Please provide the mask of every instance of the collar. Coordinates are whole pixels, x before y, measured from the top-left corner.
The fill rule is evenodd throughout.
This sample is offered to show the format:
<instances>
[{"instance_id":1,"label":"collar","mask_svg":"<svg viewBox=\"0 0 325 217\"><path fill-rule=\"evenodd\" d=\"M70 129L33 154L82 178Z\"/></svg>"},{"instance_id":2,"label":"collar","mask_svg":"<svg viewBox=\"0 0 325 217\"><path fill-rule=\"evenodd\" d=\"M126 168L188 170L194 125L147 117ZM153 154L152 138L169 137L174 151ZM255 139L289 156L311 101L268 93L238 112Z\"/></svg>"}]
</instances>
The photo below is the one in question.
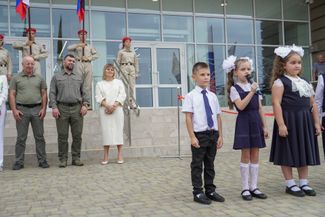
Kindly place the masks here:
<instances>
[{"instance_id":1,"label":"collar","mask_svg":"<svg viewBox=\"0 0 325 217\"><path fill-rule=\"evenodd\" d=\"M26 77L33 77L36 75L33 73L30 75L26 74L23 70L21 73L21 76Z\"/></svg>"},{"instance_id":2,"label":"collar","mask_svg":"<svg viewBox=\"0 0 325 217\"><path fill-rule=\"evenodd\" d=\"M200 93L202 93L200 92L204 89L196 85L195 88L195 90L199 92ZM209 92L208 88L205 88L205 89L207 92L208 93Z\"/></svg>"},{"instance_id":3,"label":"collar","mask_svg":"<svg viewBox=\"0 0 325 217\"><path fill-rule=\"evenodd\" d=\"M62 71L63 76L64 75L66 74L69 75L69 73L66 72L64 68ZM73 69L70 74L74 74L75 74Z\"/></svg>"}]
</instances>

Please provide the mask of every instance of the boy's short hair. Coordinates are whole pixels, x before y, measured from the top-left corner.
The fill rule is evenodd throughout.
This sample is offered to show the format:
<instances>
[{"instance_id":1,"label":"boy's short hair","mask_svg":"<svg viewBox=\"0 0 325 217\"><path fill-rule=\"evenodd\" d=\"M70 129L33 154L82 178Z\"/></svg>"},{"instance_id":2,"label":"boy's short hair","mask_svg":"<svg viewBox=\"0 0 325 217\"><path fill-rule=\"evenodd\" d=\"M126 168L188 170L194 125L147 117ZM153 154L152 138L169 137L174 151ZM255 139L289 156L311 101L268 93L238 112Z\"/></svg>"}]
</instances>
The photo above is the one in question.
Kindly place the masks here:
<instances>
[{"instance_id":1,"label":"boy's short hair","mask_svg":"<svg viewBox=\"0 0 325 217\"><path fill-rule=\"evenodd\" d=\"M194 64L192 68L192 74L195 74L198 70L203 69L208 69L209 67L209 65L207 63L203 62L198 62Z\"/></svg>"}]
</instances>

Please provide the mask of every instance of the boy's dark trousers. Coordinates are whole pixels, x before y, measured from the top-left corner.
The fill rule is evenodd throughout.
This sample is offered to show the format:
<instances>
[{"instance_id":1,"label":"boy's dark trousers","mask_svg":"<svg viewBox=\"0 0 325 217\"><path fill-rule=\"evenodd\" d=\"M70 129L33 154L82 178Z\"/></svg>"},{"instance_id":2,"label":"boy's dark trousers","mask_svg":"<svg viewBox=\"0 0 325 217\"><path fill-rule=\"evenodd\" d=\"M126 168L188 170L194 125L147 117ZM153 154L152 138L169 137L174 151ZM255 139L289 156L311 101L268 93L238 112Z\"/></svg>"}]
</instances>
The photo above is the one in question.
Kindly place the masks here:
<instances>
[{"instance_id":1,"label":"boy's dark trousers","mask_svg":"<svg viewBox=\"0 0 325 217\"><path fill-rule=\"evenodd\" d=\"M191 172L191 176L193 188L193 194L195 195L199 193L203 192L202 183L202 173L203 169L201 164L204 163L204 184L205 192L208 193L214 192L216 187L213 183L214 177L215 177L214 162L217 150L216 146L218 137L219 137L218 131L212 130L207 131L199 132L195 132L195 135L199 142L200 148L196 148L191 146L192 153Z\"/></svg>"}]
</instances>

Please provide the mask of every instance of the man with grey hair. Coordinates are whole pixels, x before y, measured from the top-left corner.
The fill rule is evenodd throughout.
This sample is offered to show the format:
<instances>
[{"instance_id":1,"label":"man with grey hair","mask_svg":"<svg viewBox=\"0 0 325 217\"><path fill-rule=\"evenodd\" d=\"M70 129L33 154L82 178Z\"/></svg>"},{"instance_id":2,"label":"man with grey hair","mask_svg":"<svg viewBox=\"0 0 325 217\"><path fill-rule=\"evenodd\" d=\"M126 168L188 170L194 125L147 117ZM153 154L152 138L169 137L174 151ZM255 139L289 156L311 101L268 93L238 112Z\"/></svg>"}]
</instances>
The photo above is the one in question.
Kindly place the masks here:
<instances>
[{"instance_id":1,"label":"man with grey hair","mask_svg":"<svg viewBox=\"0 0 325 217\"><path fill-rule=\"evenodd\" d=\"M317 63L316 61L313 65L313 80L318 80L318 77L323 74L325 73L325 64L324 55L322 53L318 53L320 54L317 54Z\"/></svg>"},{"instance_id":2,"label":"man with grey hair","mask_svg":"<svg viewBox=\"0 0 325 217\"><path fill-rule=\"evenodd\" d=\"M47 100L47 88L45 80L41 76L40 74L34 72L34 68L35 62L33 57L29 56L24 56L22 63L23 70L11 80L9 91L9 99L11 110L16 121L17 139L15 149L15 162L12 170L19 170L24 168L24 156L29 125L31 123L32 128L35 140L37 157L39 165L39 167L48 168L49 166L47 162L46 155L44 133L44 126L43 121L46 114Z\"/></svg>"}]
</instances>

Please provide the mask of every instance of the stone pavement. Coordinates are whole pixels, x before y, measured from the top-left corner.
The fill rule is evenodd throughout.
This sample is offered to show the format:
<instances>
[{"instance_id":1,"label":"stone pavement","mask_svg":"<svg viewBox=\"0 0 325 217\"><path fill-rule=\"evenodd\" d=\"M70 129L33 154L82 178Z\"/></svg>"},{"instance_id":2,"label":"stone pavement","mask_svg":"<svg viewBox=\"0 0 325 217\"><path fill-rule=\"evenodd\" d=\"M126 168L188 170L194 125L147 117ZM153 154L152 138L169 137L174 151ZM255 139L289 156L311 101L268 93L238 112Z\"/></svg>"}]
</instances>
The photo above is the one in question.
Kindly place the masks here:
<instances>
[{"instance_id":1,"label":"stone pavement","mask_svg":"<svg viewBox=\"0 0 325 217\"><path fill-rule=\"evenodd\" d=\"M259 186L270 198L263 200L255 199L251 201L243 201L240 196L239 151L220 151L217 156L216 163L216 177L215 182L218 187L217 189L227 200L223 203L214 202L210 205L194 204L191 192L190 171L190 158L179 159L175 158L153 158L127 159L123 166L112 162L105 166L88 162L84 167L77 167L71 166L61 169L54 165L47 169L36 168L30 165L20 171L14 171L7 169L0 174L0 217L23 216L38 217L47 216L56 217L76 216L80 217L87 216L92 217L110 216L133 217L158 216L162 217L175 216L241 216L274 216L278 217L287 216L325 216L325 172L324 165L310 168L310 182L317 192L317 197L297 198L284 193L285 186L280 172L280 168L268 162L269 147L261 151L261 166ZM323 156L321 156L323 165L324 163Z\"/></svg>"}]
</instances>

